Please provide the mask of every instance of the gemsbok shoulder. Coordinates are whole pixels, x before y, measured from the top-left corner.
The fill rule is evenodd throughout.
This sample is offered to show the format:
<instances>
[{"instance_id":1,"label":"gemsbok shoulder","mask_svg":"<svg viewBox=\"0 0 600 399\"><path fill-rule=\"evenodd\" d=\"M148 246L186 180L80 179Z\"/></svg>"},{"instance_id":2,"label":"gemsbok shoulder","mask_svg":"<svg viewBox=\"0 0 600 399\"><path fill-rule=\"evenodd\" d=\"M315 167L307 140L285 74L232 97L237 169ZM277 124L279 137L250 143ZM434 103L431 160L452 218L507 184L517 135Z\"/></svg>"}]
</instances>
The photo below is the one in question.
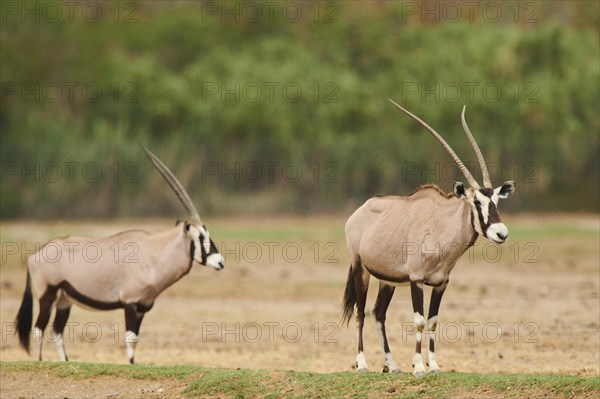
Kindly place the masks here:
<instances>
[{"instance_id":1,"label":"gemsbok shoulder","mask_svg":"<svg viewBox=\"0 0 600 399\"><path fill-rule=\"evenodd\" d=\"M385 355L383 372L401 372L390 351L385 328L386 313L397 285L410 284L416 336L416 347L412 362L414 376L421 377L426 374L421 351L422 336L426 327L429 337L429 348L426 360L430 373L439 373L440 369L435 357L434 346L438 312L443 294L449 282L449 275L459 258L481 235L496 243L503 243L508 237L507 227L502 223L497 207L499 199L507 198L515 189L515 182L509 181L494 189L482 154L466 123L464 106L461 115L463 129L477 157L482 173L483 187L480 186L453 150L437 132L422 120L390 99L393 104L420 124L440 142L455 162L469 184L467 189L462 182L454 182L453 193L447 194L434 185L423 185L407 196L377 196L368 200L350 216L345 227L346 239L352 259L344 295L342 320L348 323L353 314L355 305L357 313L357 342L356 371L368 371L363 345L363 329L368 286L371 275L379 280L379 289L373 312ZM432 286L428 317L425 321L423 307L423 285Z\"/></svg>"},{"instance_id":2,"label":"gemsbok shoulder","mask_svg":"<svg viewBox=\"0 0 600 399\"><path fill-rule=\"evenodd\" d=\"M189 221L178 221L175 227L160 233L152 234L139 230L126 231L104 238L68 237L54 239L46 243L39 251L28 258L27 264L28 270L24 295L16 320L18 334L21 346L29 353L33 311L34 296L39 305L39 314L35 325L34 336L38 351L38 359L42 361L42 347L45 329L48 325L52 309L57 308L53 326L55 336L54 340L59 357L63 362L68 360L64 346L63 333L73 303L94 310L125 309L125 342L129 364L133 364L140 326L145 313L150 310L159 294L189 272L194 262L220 270L224 267L224 260L210 236L188 194L172 172L153 154L142 146L148 157L176 194L190 216Z\"/></svg>"}]
</instances>

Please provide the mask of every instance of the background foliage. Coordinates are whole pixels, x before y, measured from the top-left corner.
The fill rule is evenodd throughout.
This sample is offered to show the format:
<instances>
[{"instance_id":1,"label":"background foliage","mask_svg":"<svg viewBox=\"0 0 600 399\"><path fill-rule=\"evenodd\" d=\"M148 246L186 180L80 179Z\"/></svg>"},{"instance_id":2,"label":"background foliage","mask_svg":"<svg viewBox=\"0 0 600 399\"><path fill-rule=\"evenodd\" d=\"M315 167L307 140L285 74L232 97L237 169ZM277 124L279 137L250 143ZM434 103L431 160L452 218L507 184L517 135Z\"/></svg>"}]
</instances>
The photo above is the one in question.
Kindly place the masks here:
<instances>
[{"instance_id":1,"label":"background foliage","mask_svg":"<svg viewBox=\"0 0 600 399\"><path fill-rule=\"evenodd\" d=\"M449 191L456 171L441 146L426 132L392 106L387 97L400 102L443 134L466 163L476 160L463 134L459 116L464 103L467 107L467 120L494 172L494 181L517 180L517 195L502 208L512 210L599 211L599 113L600 61L597 2L478 2L471 18L464 3L458 2L463 14L459 19L441 3L429 3L435 12L423 14L425 2L258 3L216 2L147 2L79 2L71 17L63 4L60 19L46 5L35 2L3 2L0 34L2 95L0 122L2 175L0 217L111 217L180 214L180 206L144 156L137 143L143 143L165 161L187 187L203 213L219 214L347 211L374 194L410 193L417 185L433 181ZM500 8L501 19L485 8L487 3Z\"/></svg>"}]
</instances>

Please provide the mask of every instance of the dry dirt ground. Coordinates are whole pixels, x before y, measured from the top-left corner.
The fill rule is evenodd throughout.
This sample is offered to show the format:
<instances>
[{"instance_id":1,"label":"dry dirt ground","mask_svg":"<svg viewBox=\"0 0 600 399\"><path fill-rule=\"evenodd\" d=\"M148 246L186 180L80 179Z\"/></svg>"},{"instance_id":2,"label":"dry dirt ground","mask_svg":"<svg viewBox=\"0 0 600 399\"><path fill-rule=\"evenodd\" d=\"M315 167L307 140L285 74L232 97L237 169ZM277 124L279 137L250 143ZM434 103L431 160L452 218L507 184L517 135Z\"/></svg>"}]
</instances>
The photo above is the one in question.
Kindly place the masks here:
<instances>
[{"instance_id":1,"label":"dry dirt ground","mask_svg":"<svg viewBox=\"0 0 600 399\"><path fill-rule=\"evenodd\" d=\"M354 321L348 327L339 324L341 299L350 263L343 235L344 217L325 216L210 220L211 235L226 257L227 268L220 272L198 267L162 294L143 321L136 358L137 363L164 365L193 364L209 367L282 369L326 372L350 370L354 365L355 337ZM450 284L442 303L436 349L439 366L446 371L493 373L559 373L593 375L600 374L600 224L598 215L504 215L512 237L501 247L480 238L473 250L465 254L452 273ZM25 285L24 254L52 237L64 235L103 236L134 227L154 232L173 226L173 220L127 221L111 222L2 222L0 229L2 245L0 316L2 328L1 361L34 359L19 348L13 324ZM125 363L124 322L122 311L96 312L74 307L64 336L70 361ZM388 313L387 329L393 354L402 369L410 372L414 341L409 287L398 287ZM70 380L58 382L48 376L45 381L32 381L26 373L2 373L1 397L69 396ZM100 378L89 382L89 389L102 389L97 396L110 397L112 390L124 390L120 397L177 395L176 382L162 381L152 386L146 382L104 381ZM366 356L371 370L380 371L384 360L372 316L367 319L365 331ZM45 360L58 360L49 328L44 344ZM372 278L367 308L372 308L378 285Z\"/></svg>"}]
</instances>

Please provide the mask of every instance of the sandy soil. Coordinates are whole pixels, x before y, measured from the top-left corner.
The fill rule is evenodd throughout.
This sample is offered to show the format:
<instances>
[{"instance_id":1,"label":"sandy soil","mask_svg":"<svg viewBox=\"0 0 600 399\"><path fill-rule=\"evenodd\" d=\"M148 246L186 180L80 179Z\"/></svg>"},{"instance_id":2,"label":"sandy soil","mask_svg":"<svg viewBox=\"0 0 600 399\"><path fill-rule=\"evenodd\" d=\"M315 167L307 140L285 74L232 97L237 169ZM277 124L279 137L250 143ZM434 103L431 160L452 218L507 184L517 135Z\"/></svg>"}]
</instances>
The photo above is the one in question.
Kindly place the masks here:
<instances>
[{"instance_id":1,"label":"sandy soil","mask_svg":"<svg viewBox=\"0 0 600 399\"><path fill-rule=\"evenodd\" d=\"M350 370L354 365L355 331L352 321L349 328L339 325L341 300L349 263L343 235L344 218L327 217L230 220L212 220L208 226L220 226L211 233L227 258L227 267L222 273L199 267L162 294L143 322L136 358L139 363L166 365L193 364L210 367L283 369L323 372ZM600 273L599 220L597 215L541 217L509 215L504 218L511 231L511 240L501 247L490 245L481 237L472 252L465 254L454 270L441 307L437 351L438 362L444 371L499 373L560 373L594 375L600 374ZM2 325L1 360L6 361L34 359L19 348L12 323L20 303L25 281L25 267L21 260L24 252L54 236L69 234L104 235L140 225L139 221L120 221L116 223L58 223L2 222L1 230L2 249L0 319ZM124 322L122 311L96 312L74 307L65 334L67 354L72 361L125 363ZM410 372L414 341L409 287L398 287L388 313L387 329L392 351L402 370ZM25 373L6 375L2 373L2 397L37 396L47 391L68 398L69 380L60 384L29 380ZM155 388L136 382L125 388L113 380L97 379L89 383L104 387L97 396L110 397L112 390L127 389L119 397L140 396L142 389L164 390L174 389L174 382L160 382ZM380 371L384 358L371 316L366 322L365 341L367 358L371 370ZM44 359L57 360L52 333L47 333L44 345ZM150 231L159 231L172 225L170 220L145 221L142 227ZM376 281L372 278L368 306L372 308L376 291ZM15 255L8 243L17 244L19 251Z\"/></svg>"},{"instance_id":2,"label":"sandy soil","mask_svg":"<svg viewBox=\"0 0 600 399\"><path fill-rule=\"evenodd\" d=\"M150 399L169 398L186 398L182 391L186 383L176 380L167 380L153 381L118 378L106 376L74 380L67 378L63 378L52 375L36 373L32 375L26 372L10 373L1 372L0 377L2 384L2 398L36 398L40 399L61 398L144 398Z\"/></svg>"}]
</instances>

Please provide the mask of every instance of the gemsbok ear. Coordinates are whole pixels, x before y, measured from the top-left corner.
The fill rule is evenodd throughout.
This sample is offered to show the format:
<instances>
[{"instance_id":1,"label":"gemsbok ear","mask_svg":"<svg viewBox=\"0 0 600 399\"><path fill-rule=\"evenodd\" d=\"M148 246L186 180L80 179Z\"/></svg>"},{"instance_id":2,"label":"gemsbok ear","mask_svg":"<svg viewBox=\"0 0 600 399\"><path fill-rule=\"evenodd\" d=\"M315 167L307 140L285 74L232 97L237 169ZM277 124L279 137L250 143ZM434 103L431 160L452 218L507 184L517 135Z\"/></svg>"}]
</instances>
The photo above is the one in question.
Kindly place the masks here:
<instances>
[{"instance_id":1,"label":"gemsbok ear","mask_svg":"<svg viewBox=\"0 0 600 399\"><path fill-rule=\"evenodd\" d=\"M496 189L498 197L499 198L503 199L508 198L508 196L514 192L516 188L515 185L514 181L507 181L500 187Z\"/></svg>"},{"instance_id":2,"label":"gemsbok ear","mask_svg":"<svg viewBox=\"0 0 600 399\"><path fill-rule=\"evenodd\" d=\"M454 195L458 198L466 197L466 192L464 184L461 182L455 182L453 188Z\"/></svg>"}]
</instances>

